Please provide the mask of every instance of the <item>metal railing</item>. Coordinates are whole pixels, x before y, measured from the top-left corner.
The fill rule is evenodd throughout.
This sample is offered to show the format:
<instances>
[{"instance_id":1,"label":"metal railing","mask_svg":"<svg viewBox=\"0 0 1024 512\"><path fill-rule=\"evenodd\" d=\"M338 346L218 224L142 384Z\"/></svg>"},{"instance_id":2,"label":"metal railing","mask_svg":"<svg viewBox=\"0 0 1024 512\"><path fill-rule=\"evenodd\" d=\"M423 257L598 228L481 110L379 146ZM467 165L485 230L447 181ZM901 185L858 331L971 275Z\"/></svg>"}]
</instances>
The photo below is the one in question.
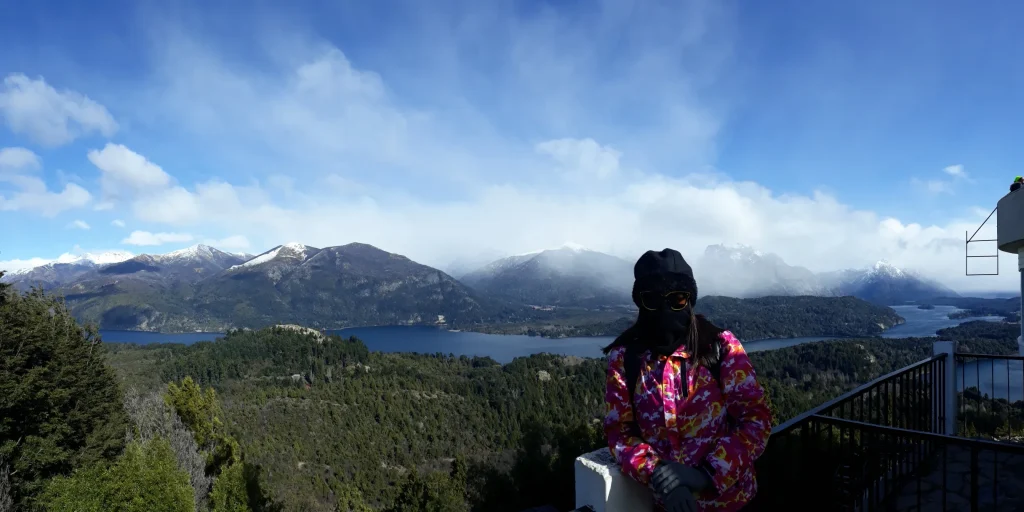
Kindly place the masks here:
<instances>
[{"instance_id":1,"label":"metal railing","mask_svg":"<svg viewBox=\"0 0 1024 512\"><path fill-rule=\"evenodd\" d=\"M1024 446L953 435L957 433L947 431L946 415L958 412L947 410L947 394L958 391L946 378L946 365L979 360L1024 360L1016 356L956 355L952 363L945 352L884 375L774 428L766 451L758 461L759 504L767 510L827 510L850 511L889 510L1017 510L1017 505L1024 507L1024 489L1017 479L1024 480ZM969 420L978 422L978 411L1000 411L998 398L983 395L987 405L972 405L970 386L961 402ZM958 372L956 380L965 383ZM963 375L971 375L969 366Z\"/></svg>"},{"instance_id":2,"label":"metal railing","mask_svg":"<svg viewBox=\"0 0 1024 512\"><path fill-rule=\"evenodd\" d=\"M1024 355L997 355L966 353L959 353L954 356L956 360L957 388L959 402L957 414L957 434L969 437L981 437L1003 440L1024 440Z\"/></svg>"},{"instance_id":3,"label":"metal railing","mask_svg":"<svg viewBox=\"0 0 1024 512\"><path fill-rule=\"evenodd\" d=\"M792 509L795 488L806 496L807 509L850 510L866 510L865 505L880 504L896 487L891 472L888 462L897 462L901 471L910 471L934 451L934 446L926 444L915 448L913 452L895 449L901 445L884 446L872 441L863 430L835 428L834 421L848 422L852 425L869 425L886 428L917 428L930 433L944 433L947 354L939 354L882 376L774 428L765 452L758 461L759 500L766 509ZM877 489L869 485L875 481L886 483ZM877 456L884 454L887 460L876 460Z\"/></svg>"},{"instance_id":4,"label":"metal railing","mask_svg":"<svg viewBox=\"0 0 1024 512\"><path fill-rule=\"evenodd\" d=\"M946 385L945 372L947 354L939 354L879 377L804 414L839 418L883 426L917 430L935 433L944 433Z\"/></svg>"}]
</instances>

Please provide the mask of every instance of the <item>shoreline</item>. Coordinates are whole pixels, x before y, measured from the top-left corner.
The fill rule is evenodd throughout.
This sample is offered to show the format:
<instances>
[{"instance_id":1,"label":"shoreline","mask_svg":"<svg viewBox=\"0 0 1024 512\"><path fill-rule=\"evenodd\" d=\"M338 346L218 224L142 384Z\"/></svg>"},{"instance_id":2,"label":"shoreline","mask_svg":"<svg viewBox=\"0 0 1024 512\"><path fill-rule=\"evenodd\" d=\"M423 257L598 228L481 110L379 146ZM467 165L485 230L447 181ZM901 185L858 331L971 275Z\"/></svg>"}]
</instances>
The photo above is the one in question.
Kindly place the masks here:
<instances>
[{"instance_id":1,"label":"shoreline","mask_svg":"<svg viewBox=\"0 0 1024 512\"><path fill-rule=\"evenodd\" d=\"M542 330L523 324L510 323L506 324L487 324L479 326L454 327L444 324L425 323L421 324L384 324L352 326L325 328L326 331L340 331L354 329L363 329L393 327L406 327L433 328L453 333L471 333L492 336L526 336L537 338L556 340L562 339L605 338L618 336L615 334L550 335ZM820 334L807 334L742 340L744 344L772 340L783 340L801 338L811 338L850 339L868 337L883 337L890 330L906 323L906 319L901 316L901 321L877 333L854 335ZM217 331L162 331L135 329L98 329L105 332L120 333L135 333L155 335L215 335L222 338L229 330L244 329L232 327L223 332ZM1001 315L991 315L987 315L958 318L949 320L958 320L962 323L994 317L1003 318ZM524 332L495 332L505 329L492 329L491 326L513 328L520 327ZM574 330L584 326L563 326L567 330ZM908 305L901 305L907 307L917 307ZM535 334L530 334L531 329ZM1002 322L1007 322L1004 318Z\"/></svg>"}]
</instances>

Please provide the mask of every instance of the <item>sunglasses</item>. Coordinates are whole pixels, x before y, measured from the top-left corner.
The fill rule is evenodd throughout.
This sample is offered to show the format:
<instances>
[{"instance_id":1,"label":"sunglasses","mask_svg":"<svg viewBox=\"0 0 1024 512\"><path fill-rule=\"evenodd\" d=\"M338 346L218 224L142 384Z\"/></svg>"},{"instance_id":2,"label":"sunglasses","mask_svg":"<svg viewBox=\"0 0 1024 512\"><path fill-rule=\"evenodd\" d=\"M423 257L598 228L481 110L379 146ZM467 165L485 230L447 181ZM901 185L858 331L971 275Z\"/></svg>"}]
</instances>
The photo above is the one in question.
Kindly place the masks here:
<instances>
[{"instance_id":1,"label":"sunglasses","mask_svg":"<svg viewBox=\"0 0 1024 512\"><path fill-rule=\"evenodd\" d=\"M682 291L675 291L664 293L649 291L644 291L640 293L640 301L642 306L647 310L654 311L661 309L662 306L666 306L673 311L680 311L688 306L691 293Z\"/></svg>"}]
</instances>

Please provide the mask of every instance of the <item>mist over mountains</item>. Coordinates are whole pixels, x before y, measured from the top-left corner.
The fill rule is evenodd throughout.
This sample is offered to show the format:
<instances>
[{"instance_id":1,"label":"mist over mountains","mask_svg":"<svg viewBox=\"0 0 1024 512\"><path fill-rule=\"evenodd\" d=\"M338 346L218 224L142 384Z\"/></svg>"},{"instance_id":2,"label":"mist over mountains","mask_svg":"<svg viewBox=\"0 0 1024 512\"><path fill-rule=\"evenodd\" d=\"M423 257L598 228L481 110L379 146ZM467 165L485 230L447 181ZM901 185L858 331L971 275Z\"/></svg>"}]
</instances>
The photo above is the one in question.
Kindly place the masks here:
<instances>
[{"instance_id":1,"label":"mist over mountains","mask_svg":"<svg viewBox=\"0 0 1024 512\"><path fill-rule=\"evenodd\" d=\"M695 272L699 272L698 281L702 288L702 294L719 295L742 298L776 295L854 296L880 305L890 305L919 301L936 297L959 297L958 293L938 282L917 274L912 271L900 269L882 260L867 268L842 270L820 273L815 273L805 268L786 264L779 256L742 245L733 246L713 245L708 247L696 265Z\"/></svg>"},{"instance_id":2,"label":"mist over mountains","mask_svg":"<svg viewBox=\"0 0 1024 512\"><path fill-rule=\"evenodd\" d=\"M461 281L479 291L529 305L548 306L599 307L631 304L632 263L620 258L571 244L562 247L499 259L479 269L459 277Z\"/></svg>"},{"instance_id":3,"label":"mist over mountains","mask_svg":"<svg viewBox=\"0 0 1024 512\"><path fill-rule=\"evenodd\" d=\"M111 329L174 330L224 330L231 327L255 327L285 322L328 328L370 325L438 324L456 327L490 323L528 321L547 309L562 309L627 311L631 308L632 262L574 244L497 259L457 277L373 246L355 243L323 249L290 242L258 255L233 254L203 244L164 254L113 253L84 256L73 261L48 264L3 277L20 288L38 286L64 295L77 318ZM952 289L881 261L867 269L851 269L817 274L804 268L788 265L779 256L744 246L711 245L692 262L702 296L719 295L741 298L769 296L854 296L882 306L957 295Z\"/></svg>"}]
</instances>

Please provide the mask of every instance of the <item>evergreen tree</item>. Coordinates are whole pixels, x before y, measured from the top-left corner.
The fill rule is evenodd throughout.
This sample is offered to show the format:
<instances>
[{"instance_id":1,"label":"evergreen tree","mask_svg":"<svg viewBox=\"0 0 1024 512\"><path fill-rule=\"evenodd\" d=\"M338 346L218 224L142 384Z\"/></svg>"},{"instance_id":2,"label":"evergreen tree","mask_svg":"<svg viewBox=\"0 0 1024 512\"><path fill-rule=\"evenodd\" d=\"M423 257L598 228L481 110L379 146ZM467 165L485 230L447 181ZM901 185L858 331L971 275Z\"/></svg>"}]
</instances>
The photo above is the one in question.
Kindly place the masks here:
<instances>
[{"instance_id":1,"label":"evergreen tree","mask_svg":"<svg viewBox=\"0 0 1024 512\"><path fill-rule=\"evenodd\" d=\"M69 477L58 476L49 482L39 501L48 512L192 512L194 508L192 489L187 473L179 469L169 444L165 439L155 439L145 443L132 443L127 446L122 456L111 467L106 467L101 463L76 471Z\"/></svg>"},{"instance_id":2,"label":"evergreen tree","mask_svg":"<svg viewBox=\"0 0 1024 512\"><path fill-rule=\"evenodd\" d=\"M44 481L56 475L70 473L73 469L115 459L123 448L127 419L122 406L122 396L115 374L107 363L95 329L79 327L62 302L36 289L20 295L7 290L0 293L5 299L0 305L0 458L9 462L12 496L18 509L27 508Z\"/></svg>"},{"instance_id":3,"label":"evergreen tree","mask_svg":"<svg viewBox=\"0 0 1024 512\"><path fill-rule=\"evenodd\" d=\"M207 388L204 392L199 384L194 381L191 376L186 376L179 385L173 382L168 384L165 400L177 413L185 425L192 431L199 446L205 447L214 441L215 432L221 427L220 412L215 390L211 387Z\"/></svg>"},{"instance_id":4,"label":"evergreen tree","mask_svg":"<svg viewBox=\"0 0 1024 512\"><path fill-rule=\"evenodd\" d=\"M342 484L336 495L337 499L336 512L372 512L372 510L365 502L361 493L357 487L349 484Z\"/></svg>"},{"instance_id":5,"label":"evergreen tree","mask_svg":"<svg viewBox=\"0 0 1024 512\"><path fill-rule=\"evenodd\" d=\"M214 482L211 498L212 512L247 512L251 511L242 464L237 463L230 465L221 472Z\"/></svg>"}]
</instances>

